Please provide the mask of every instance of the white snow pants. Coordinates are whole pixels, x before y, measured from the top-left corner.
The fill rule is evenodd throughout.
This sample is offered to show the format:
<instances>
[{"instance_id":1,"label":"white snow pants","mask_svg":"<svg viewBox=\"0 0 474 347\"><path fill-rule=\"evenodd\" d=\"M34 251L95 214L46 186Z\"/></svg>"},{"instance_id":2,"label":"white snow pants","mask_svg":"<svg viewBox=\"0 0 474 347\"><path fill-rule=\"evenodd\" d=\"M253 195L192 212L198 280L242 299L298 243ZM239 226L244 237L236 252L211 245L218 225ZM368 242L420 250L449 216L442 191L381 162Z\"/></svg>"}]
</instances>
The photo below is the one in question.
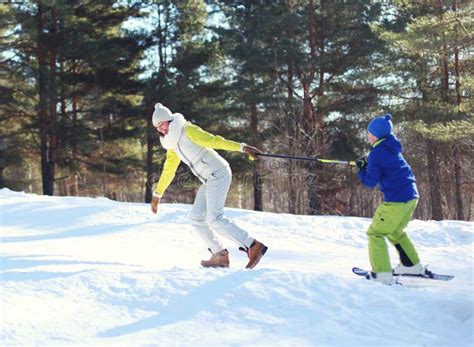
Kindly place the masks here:
<instances>
[{"instance_id":1,"label":"white snow pants","mask_svg":"<svg viewBox=\"0 0 474 347\"><path fill-rule=\"evenodd\" d=\"M208 181L199 188L190 216L189 216L192 224L196 229L203 240L212 253L216 253L224 249L223 245L216 236L216 231L229 237L242 246L249 247L253 240L248 233L224 217L224 207L228 191L230 187L232 176L231 169L227 166L213 172Z\"/></svg>"}]
</instances>

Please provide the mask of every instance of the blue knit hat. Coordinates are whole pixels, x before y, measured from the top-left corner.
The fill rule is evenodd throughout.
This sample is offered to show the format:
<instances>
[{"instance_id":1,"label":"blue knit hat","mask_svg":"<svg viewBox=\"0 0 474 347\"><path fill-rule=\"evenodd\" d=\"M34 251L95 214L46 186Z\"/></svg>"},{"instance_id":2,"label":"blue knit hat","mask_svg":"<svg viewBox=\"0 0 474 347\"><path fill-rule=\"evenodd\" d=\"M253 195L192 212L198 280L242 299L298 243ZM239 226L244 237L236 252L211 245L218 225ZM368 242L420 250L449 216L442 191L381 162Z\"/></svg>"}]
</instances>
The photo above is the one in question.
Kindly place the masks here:
<instances>
[{"instance_id":1,"label":"blue knit hat","mask_svg":"<svg viewBox=\"0 0 474 347\"><path fill-rule=\"evenodd\" d=\"M391 121L391 115L389 114L384 115L386 116L379 116L375 118L369 123L368 127L368 131L372 134L378 138L382 138L392 133L393 129L393 125Z\"/></svg>"}]
</instances>

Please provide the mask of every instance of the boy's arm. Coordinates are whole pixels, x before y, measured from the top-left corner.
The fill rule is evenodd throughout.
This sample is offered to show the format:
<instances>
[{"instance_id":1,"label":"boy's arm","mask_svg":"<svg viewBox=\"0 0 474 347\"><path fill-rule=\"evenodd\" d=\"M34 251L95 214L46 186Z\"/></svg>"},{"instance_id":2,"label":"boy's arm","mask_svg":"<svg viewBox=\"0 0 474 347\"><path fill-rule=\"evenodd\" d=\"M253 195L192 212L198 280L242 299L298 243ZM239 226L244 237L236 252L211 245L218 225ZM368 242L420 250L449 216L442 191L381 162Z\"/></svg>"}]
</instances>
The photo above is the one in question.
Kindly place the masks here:
<instances>
[{"instance_id":1,"label":"boy's arm","mask_svg":"<svg viewBox=\"0 0 474 347\"><path fill-rule=\"evenodd\" d=\"M207 148L220 149L230 151L238 151L242 152L245 144L229 140L224 139L223 137L214 135L205 131L199 127L193 124L188 124L185 129L187 135L194 143Z\"/></svg>"},{"instance_id":2,"label":"boy's arm","mask_svg":"<svg viewBox=\"0 0 474 347\"><path fill-rule=\"evenodd\" d=\"M161 198L165 191L171 183L175 176L176 171L181 161L177 154L173 150L169 149L166 154L166 158L162 172L159 180L154 192L154 196Z\"/></svg>"},{"instance_id":3,"label":"boy's arm","mask_svg":"<svg viewBox=\"0 0 474 347\"><path fill-rule=\"evenodd\" d=\"M360 170L358 174L359 180L366 186L370 188L374 188L378 183L380 179L381 175L381 171L380 166L376 157L372 152L368 159L368 163L366 168Z\"/></svg>"}]
</instances>

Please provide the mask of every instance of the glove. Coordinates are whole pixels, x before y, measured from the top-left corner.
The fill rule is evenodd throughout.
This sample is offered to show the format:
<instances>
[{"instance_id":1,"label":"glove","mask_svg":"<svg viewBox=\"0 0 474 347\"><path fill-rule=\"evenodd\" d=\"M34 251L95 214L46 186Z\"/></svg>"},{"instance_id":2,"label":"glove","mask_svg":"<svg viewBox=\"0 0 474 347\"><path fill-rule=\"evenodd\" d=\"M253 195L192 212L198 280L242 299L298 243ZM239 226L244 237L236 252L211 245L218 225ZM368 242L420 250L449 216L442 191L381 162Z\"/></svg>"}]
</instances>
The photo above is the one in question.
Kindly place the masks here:
<instances>
[{"instance_id":1,"label":"glove","mask_svg":"<svg viewBox=\"0 0 474 347\"><path fill-rule=\"evenodd\" d=\"M365 169L368 164L368 160L367 156L360 158L356 160L356 165L359 170Z\"/></svg>"},{"instance_id":2,"label":"glove","mask_svg":"<svg viewBox=\"0 0 474 347\"><path fill-rule=\"evenodd\" d=\"M160 198L156 196L153 196L152 198L151 205L151 209L154 214L156 214L158 210L158 205L160 201Z\"/></svg>"},{"instance_id":3,"label":"glove","mask_svg":"<svg viewBox=\"0 0 474 347\"><path fill-rule=\"evenodd\" d=\"M254 147L248 145L244 145L242 151L248 155L249 155L250 159L253 160L257 159L258 155L262 153L260 150Z\"/></svg>"}]
</instances>

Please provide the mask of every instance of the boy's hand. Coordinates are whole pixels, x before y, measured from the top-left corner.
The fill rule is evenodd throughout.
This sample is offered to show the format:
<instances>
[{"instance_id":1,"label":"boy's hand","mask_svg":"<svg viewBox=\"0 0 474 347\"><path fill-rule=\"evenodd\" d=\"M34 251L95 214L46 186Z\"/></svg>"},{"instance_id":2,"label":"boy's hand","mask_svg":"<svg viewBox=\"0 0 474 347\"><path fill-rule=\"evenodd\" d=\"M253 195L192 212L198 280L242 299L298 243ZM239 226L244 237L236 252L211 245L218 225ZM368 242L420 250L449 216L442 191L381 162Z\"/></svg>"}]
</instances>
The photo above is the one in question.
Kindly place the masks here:
<instances>
[{"instance_id":1,"label":"boy's hand","mask_svg":"<svg viewBox=\"0 0 474 347\"><path fill-rule=\"evenodd\" d=\"M257 159L259 154L263 153L258 149L254 147L247 145L245 145L243 149L243 152L250 156L253 159Z\"/></svg>"},{"instance_id":2,"label":"boy's hand","mask_svg":"<svg viewBox=\"0 0 474 347\"><path fill-rule=\"evenodd\" d=\"M360 170L366 168L367 164L368 164L368 160L367 156L360 158L355 161L356 163L357 168Z\"/></svg>"},{"instance_id":3,"label":"boy's hand","mask_svg":"<svg viewBox=\"0 0 474 347\"><path fill-rule=\"evenodd\" d=\"M156 214L158 210L158 205L160 201L160 198L156 196L153 196L152 198L151 205L151 209L154 214Z\"/></svg>"}]
</instances>

